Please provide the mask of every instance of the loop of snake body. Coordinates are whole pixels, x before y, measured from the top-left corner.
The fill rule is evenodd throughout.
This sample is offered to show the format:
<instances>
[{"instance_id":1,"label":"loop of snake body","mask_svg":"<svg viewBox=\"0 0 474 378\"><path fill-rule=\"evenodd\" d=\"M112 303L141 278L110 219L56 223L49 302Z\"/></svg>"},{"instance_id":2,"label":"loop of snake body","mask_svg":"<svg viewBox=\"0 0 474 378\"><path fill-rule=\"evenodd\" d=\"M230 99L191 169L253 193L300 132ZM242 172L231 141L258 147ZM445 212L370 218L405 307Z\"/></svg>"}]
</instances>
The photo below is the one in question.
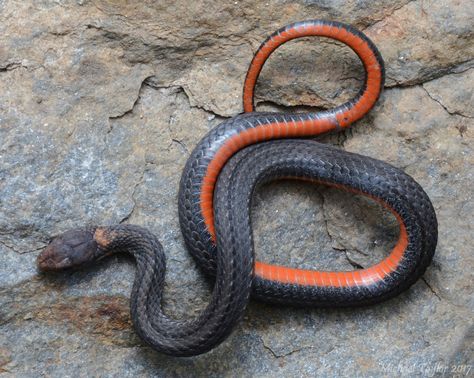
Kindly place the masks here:
<instances>
[{"instance_id":1,"label":"loop of snake body","mask_svg":"<svg viewBox=\"0 0 474 378\"><path fill-rule=\"evenodd\" d=\"M137 332L150 346L163 353L178 356L190 356L207 352L225 339L243 315L250 296L266 301L286 304L316 306L355 306L376 303L394 296L411 286L424 272L432 259L437 241L437 221L431 202L421 187L408 175L389 164L312 141L290 138L315 136L330 131L345 128L365 115L376 103L384 84L384 63L376 47L364 34L345 24L320 20L311 20L288 25L269 36L258 49L249 67L244 86L244 113L222 123L208 133L195 148L188 160L181 178L178 203L181 229L187 247L201 268L215 278L211 301L199 316L189 321L172 320L162 312L161 303L165 269L165 256L157 237L145 229L134 225L107 226L68 231L54 239L38 258L39 268L44 271L57 270L78 266L117 252L131 253L137 261L137 272L131 295L131 317ZM400 229L399 239L392 251L384 260L366 269L343 272L311 271L255 262L250 213L252 195L258 185L282 178L302 179L367 196L382 204L392 212L398 221ZM329 37L348 45L361 59L366 75L364 85L354 99L328 111L311 113L270 113L254 112L254 88L264 62L277 47L290 40L309 36Z\"/></svg>"}]
</instances>

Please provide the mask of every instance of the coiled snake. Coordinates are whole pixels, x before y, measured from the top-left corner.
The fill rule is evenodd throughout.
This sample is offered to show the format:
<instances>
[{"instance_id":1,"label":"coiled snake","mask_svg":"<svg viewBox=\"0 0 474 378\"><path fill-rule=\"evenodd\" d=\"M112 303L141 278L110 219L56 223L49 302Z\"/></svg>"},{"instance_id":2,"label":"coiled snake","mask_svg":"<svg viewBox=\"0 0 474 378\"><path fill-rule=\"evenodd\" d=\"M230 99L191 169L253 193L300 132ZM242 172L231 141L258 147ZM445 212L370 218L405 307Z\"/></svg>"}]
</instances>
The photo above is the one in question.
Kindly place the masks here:
<instances>
[{"instance_id":1,"label":"coiled snake","mask_svg":"<svg viewBox=\"0 0 474 378\"><path fill-rule=\"evenodd\" d=\"M58 270L83 264L117 252L131 253L136 258L137 270L131 296L131 315L136 332L151 346L162 353L179 356L196 355L210 350L225 339L242 316L251 295L262 300L287 304L318 306L353 306L376 303L394 296L406 289L422 275L432 259L437 241L437 223L435 213L428 197L419 185L404 172L383 162L308 140L287 139L297 137L308 137L347 127L368 112L378 99L384 84L384 64L377 47L363 34L345 23L311 20L288 25L274 33L263 42L251 62L244 85L244 114L231 118L210 131L194 149L183 171L179 191L179 214L182 233L189 251L203 270L216 278L210 303L197 318L187 321L172 320L162 312L161 302L166 259L158 239L146 229L131 224L69 231L55 238L37 259L40 270ZM257 185L284 177L309 180L367 196L383 204L393 213L399 222L400 231L398 243L384 260L366 269L344 272L311 271L271 265L255 261L250 212L252 195ZM328 37L347 44L361 59L366 73L365 83L354 99L328 111L312 113L262 113L253 111L254 88L264 62L277 47L290 40L308 36Z\"/></svg>"}]
</instances>

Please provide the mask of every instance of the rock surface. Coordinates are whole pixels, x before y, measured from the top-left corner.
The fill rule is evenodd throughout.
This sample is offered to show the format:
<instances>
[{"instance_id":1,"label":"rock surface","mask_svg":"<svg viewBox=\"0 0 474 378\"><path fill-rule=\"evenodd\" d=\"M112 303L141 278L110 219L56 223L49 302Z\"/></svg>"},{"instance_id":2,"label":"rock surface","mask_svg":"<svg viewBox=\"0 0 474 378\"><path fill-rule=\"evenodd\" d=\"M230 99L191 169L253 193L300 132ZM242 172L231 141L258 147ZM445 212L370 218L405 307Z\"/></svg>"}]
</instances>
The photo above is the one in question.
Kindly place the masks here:
<instances>
[{"instance_id":1,"label":"rock surface","mask_svg":"<svg viewBox=\"0 0 474 378\"><path fill-rule=\"evenodd\" d=\"M451 375L451 367L457 367L461 376L468 375L466 366L473 363L473 309L472 286L474 207L472 183L474 179L473 35L474 9L467 0L327 1L270 2L104 1L0 1L0 375L11 376L341 376L418 376ZM53 276L39 275L34 260L51 236L72 227L92 223L134 223L148 227L159 235L168 255L165 311L180 318L199 313L209 297L209 286L185 250L178 225L177 192L180 173L190 152L205 132L226 118L241 112L241 86L251 56L265 36L289 22L311 18L328 18L348 22L368 33L380 49L387 64L387 88L375 109L349 131L320 138L348 150L381 159L406 170L422 185L431 198L438 215L440 239L434 260L424 277L407 292L384 304L360 309L294 309L251 302L244 320L226 342L206 355L184 359L162 356L142 344L130 325L128 299L134 272L132 260L114 256L91 268ZM257 193L253 215L258 259L308 268L347 269L368 266L384 256L398 235L395 224L379 206L338 191L286 181L264 187ZM293 41L277 51L264 69L257 90L259 109L280 111L316 109L341 103L356 92L363 76L360 64L350 50L325 39Z\"/></svg>"}]
</instances>

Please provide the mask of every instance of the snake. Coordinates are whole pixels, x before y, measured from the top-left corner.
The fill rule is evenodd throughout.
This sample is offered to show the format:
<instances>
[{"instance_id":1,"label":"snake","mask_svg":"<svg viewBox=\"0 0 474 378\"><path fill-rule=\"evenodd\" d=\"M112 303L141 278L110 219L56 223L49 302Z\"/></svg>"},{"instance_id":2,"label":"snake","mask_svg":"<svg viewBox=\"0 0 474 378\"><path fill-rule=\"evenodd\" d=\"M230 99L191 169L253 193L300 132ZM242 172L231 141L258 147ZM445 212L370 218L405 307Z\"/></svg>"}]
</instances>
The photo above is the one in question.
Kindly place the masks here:
<instances>
[{"instance_id":1,"label":"snake","mask_svg":"<svg viewBox=\"0 0 474 378\"><path fill-rule=\"evenodd\" d=\"M130 300L131 317L134 328L144 342L161 353L177 356L192 356L208 352L225 340L242 318L251 297L268 302L300 306L353 307L374 304L392 298L408 288L423 274L433 258L437 242L437 225L436 214L428 196L416 181L401 170L385 162L317 142L309 137L347 128L373 108L384 86L384 62L376 46L366 35L349 25L335 21L308 20L290 24L271 34L257 50L248 69L243 88L243 113L223 122L211 130L202 138L188 158L179 183L178 210L181 230L187 248L199 266L214 283L209 303L198 315L190 319L173 319L164 313L162 305L166 258L158 238L146 228L129 224L72 229L54 238L37 259L38 267L43 272L62 270L89 264L115 253L129 253L135 258L137 267ZM365 196L387 208L399 223L399 237L394 247L383 260L370 267L349 271L317 271L269 264L255 260L251 213L253 193L262 184L281 179L303 180ZM294 39L313 36L330 38L350 47L362 61L365 74L364 84L353 99L326 111L289 113L256 112L254 108L255 87L264 63L279 46Z\"/></svg>"}]
</instances>

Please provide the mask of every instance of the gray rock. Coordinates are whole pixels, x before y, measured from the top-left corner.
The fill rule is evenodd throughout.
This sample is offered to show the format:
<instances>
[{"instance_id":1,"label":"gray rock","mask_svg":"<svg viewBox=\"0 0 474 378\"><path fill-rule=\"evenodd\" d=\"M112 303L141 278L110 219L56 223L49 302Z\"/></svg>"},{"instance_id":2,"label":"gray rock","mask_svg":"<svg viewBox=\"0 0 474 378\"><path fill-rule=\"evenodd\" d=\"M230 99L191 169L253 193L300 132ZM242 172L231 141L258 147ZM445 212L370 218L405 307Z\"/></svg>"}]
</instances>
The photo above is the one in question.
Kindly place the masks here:
<instances>
[{"instance_id":1,"label":"gray rock","mask_svg":"<svg viewBox=\"0 0 474 378\"><path fill-rule=\"evenodd\" d=\"M410 376L452 375L450 368L456 367L460 376L468 376L467 366L472 364L473 316L472 281L473 189L474 174L472 93L473 73L473 9L467 1L416 1L193 2L179 1L134 3L101 1L21 2L0 1L0 282L0 375L11 376ZM209 285L186 251L178 225L177 196L179 177L190 151L208 130L241 110L241 89L248 63L264 37L286 23L309 18L328 18L348 22L362 29L375 41L387 63L387 88L375 109L352 129L320 138L323 142L386 161L407 171L426 189L437 211L440 237L435 259L422 280L397 298L380 305L356 309L296 309L251 302L244 319L227 341L206 355L184 359L163 356L144 346L131 327L128 299L134 272L133 260L117 255L94 266L65 274L43 275L36 271L35 258L52 236L69 228L92 223L112 224L122 222L144 225L160 236L168 257L164 309L173 316L186 318L198 313L209 299ZM258 259L305 268L348 269L368 266L381 259L395 242L398 230L390 214L370 201L331 189L289 181L262 187L255 196L253 215ZM295 41L277 51L264 69L256 92L260 110L303 111L332 106L350 98L362 83L361 65L349 49L322 39Z\"/></svg>"}]
</instances>

